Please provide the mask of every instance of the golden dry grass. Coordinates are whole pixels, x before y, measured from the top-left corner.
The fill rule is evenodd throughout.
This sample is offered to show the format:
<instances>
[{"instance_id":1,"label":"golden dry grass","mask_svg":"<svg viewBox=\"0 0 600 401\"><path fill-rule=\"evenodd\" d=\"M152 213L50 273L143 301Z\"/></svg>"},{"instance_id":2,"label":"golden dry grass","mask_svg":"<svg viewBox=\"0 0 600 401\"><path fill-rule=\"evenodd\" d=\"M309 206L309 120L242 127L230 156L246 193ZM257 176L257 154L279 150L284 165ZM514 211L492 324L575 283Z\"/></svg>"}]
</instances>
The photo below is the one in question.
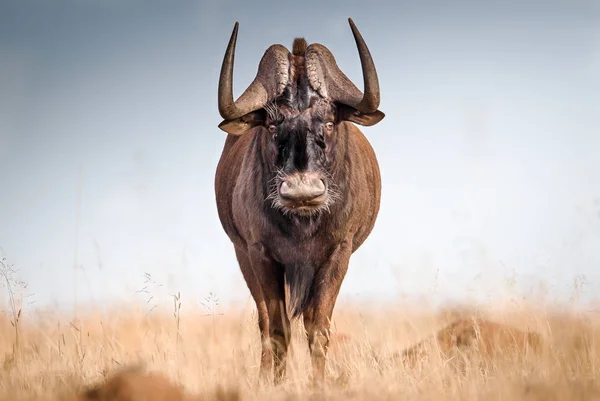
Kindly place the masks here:
<instances>
[{"instance_id":1,"label":"golden dry grass","mask_svg":"<svg viewBox=\"0 0 600 401\"><path fill-rule=\"evenodd\" d=\"M81 390L75 392L71 395L63 398L63 401L185 401L201 401L208 399L223 401L239 401L239 392L235 390L227 390L219 389L207 397L186 393L182 386L176 384L160 373L144 371L140 366L133 366L114 372L106 380L98 381Z\"/></svg>"},{"instance_id":2,"label":"golden dry grass","mask_svg":"<svg viewBox=\"0 0 600 401\"><path fill-rule=\"evenodd\" d=\"M600 364L600 319L596 320L593 314L581 315L535 310L457 310L439 313L406 309L399 305L395 308L362 308L340 306L334 315L332 340L327 369L328 384L320 390L309 387L311 368L306 344L299 322L294 327L287 382L279 387L258 387L260 342L253 309L224 311L222 315L207 316L200 310L181 309L179 325L172 313L121 307L105 313L87 311L79 321L70 323L71 318L48 312L33 316L25 314L21 319L20 350L13 356L14 330L5 314L0 316L0 357L4 356L0 370L0 400L115 400L119 401L198 400L346 400L600 400L599 374ZM416 344L423 357L406 364L398 356ZM531 338L526 332L539 333Z\"/></svg>"},{"instance_id":3,"label":"golden dry grass","mask_svg":"<svg viewBox=\"0 0 600 401\"><path fill-rule=\"evenodd\" d=\"M412 367L425 360L431 355L440 356L446 360L455 359L467 359L472 362L476 358L484 362L494 362L511 357L521 358L531 352L538 354L542 351L543 343L542 337L538 332L527 330L521 330L513 326L492 321L473 316L469 318L458 318L442 328L438 332L401 352L398 356L402 361Z\"/></svg>"}]
</instances>

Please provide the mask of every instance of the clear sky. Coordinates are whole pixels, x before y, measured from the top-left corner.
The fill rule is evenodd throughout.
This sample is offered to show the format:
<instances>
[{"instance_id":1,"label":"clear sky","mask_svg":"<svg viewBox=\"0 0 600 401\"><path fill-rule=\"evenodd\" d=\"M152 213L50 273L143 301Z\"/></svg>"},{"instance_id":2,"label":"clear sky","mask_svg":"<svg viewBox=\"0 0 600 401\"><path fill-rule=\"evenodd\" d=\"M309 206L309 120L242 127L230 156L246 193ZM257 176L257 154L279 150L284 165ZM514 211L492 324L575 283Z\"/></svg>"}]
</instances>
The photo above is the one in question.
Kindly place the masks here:
<instances>
[{"instance_id":1,"label":"clear sky","mask_svg":"<svg viewBox=\"0 0 600 401\"><path fill-rule=\"evenodd\" d=\"M514 278L521 293L546 291L551 298L568 299L575 278L585 274L588 297L600 289L600 7L598 1L477 1L311 2L147 1L3 0L0 4L0 241L1 253L19 269L38 305L73 303L75 284L74 264L79 265L77 299L99 303L133 299L144 284L144 271L169 290L200 301L213 291L223 303L248 300L249 293L238 270L232 246L218 222L213 186L214 172L226 135L216 127L221 120L217 108L217 82L223 55L235 20L240 22L234 78L234 96L238 96L252 80L264 50L275 42L290 47L296 35L328 46L347 75L362 89L360 62L347 19L352 17L369 45L379 74L383 120L378 126L363 129L379 157L383 183L382 209L371 237L353 257L340 297L383 299L426 296L437 300L507 296L506 281ZM78 190L82 189L78 224Z\"/></svg>"}]
</instances>

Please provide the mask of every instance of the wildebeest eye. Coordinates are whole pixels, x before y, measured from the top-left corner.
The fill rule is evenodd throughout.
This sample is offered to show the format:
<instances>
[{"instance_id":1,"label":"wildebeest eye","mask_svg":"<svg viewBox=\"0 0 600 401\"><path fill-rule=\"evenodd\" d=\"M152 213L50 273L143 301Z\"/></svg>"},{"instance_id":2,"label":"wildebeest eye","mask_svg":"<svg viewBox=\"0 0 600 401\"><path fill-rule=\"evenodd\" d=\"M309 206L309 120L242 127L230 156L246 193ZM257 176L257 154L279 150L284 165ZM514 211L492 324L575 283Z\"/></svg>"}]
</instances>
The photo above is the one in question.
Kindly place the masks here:
<instances>
[{"instance_id":1,"label":"wildebeest eye","mask_svg":"<svg viewBox=\"0 0 600 401\"><path fill-rule=\"evenodd\" d=\"M332 122L327 122L325 125L325 130L328 132L332 132L334 127L334 123Z\"/></svg>"},{"instance_id":2,"label":"wildebeest eye","mask_svg":"<svg viewBox=\"0 0 600 401\"><path fill-rule=\"evenodd\" d=\"M272 135L276 135L277 131L277 126L273 124L269 125L268 128L269 131Z\"/></svg>"}]
</instances>

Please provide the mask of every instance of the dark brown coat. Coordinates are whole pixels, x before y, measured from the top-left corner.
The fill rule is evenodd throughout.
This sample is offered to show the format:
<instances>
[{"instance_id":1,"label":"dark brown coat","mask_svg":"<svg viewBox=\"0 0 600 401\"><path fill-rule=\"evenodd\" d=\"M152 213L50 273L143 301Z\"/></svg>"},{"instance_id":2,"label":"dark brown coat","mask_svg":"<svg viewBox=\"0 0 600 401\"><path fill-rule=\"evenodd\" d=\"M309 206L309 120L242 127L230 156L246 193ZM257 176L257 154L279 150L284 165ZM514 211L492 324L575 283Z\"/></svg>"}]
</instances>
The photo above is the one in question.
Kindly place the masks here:
<instances>
[{"instance_id":1,"label":"dark brown coat","mask_svg":"<svg viewBox=\"0 0 600 401\"><path fill-rule=\"evenodd\" d=\"M265 378L275 359L275 381L281 380L285 373L285 357L289 343L290 319L303 314L316 380L322 380L329 337L329 324L339 290L347 270L351 254L359 248L373 229L379 209L381 190L380 172L375 154L367 139L354 124L374 125L385 116L377 108L379 101L378 87L364 95L344 79L327 49L320 45L307 48L304 39L296 39L292 55L280 45L273 46L265 53L255 81L246 92L270 93L268 103L244 109L238 104L251 103L256 99L243 95L236 105L227 104L227 81L231 76L233 55L229 50L236 45L237 23L224 62L219 97L225 120L219 126L228 133L216 172L215 189L218 212L223 228L233 243L240 268L257 306L263 349L260 374ZM318 90L324 76L338 76L326 93ZM363 48L359 45L365 73L373 83L374 65L371 73ZM274 92L269 76L281 76L278 92ZM323 65L310 64L309 60L326 60ZM340 93L340 82L348 87L347 93ZM265 73L265 68L282 68L278 71ZM364 43L359 33L357 43Z\"/></svg>"}]
</instances>

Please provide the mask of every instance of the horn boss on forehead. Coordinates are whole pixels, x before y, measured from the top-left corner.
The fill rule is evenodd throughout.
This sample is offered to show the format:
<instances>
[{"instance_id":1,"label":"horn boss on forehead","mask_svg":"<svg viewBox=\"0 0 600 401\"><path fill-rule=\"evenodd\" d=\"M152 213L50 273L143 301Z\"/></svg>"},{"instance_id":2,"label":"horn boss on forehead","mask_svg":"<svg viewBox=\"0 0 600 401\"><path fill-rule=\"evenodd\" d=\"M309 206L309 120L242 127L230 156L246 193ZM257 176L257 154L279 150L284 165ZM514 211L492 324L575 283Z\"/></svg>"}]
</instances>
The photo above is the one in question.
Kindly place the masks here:
<instances>
[{"instance_id":1,"label":"horn boss on forehead","mask_svg":"<svg viewBox=\"0 0 600 401\"><path fill-rule=\"evenodd\" d=\"M379 86L377 74L372 57L366 44L360 33L351 19L348 20L350 24L360 56L364 81L365 93L363 94L339 68L333 55L326 47L320 44L311 44L306 51L306 65L307 73L311 86L324 97L352 107L363 113L374 113L379 106L380 100Z\"/></svg>"},{"instance_id":2,"label":"horn boss on forehead","mask_svg":"<svg viewBox=\"0 0 600 401\"><path fill-rule=\"evenodd\" d=\"M309 84L321 97L351 108L342 110L343 114L342 118L364 125L372 125L378 122L384 117L383 113L377 110L380 102L379 84L377 74L371 54L362 36L351 19L348 20L353 33L358 50L362 68L365 91L364 95L339 68L333 55L324 45L316 43L307 46L303 38L295 42L294 56L302 57ZM277 100L288 86L292 84L293 56L285 46L278 44L270 46L265 52L260 62L255 79L237 100L233 101L233 76L234 56L239 24L236 21L222 64L218 90L218 103L219 111L224 120L218 127L229 133L238 135L261 123L262 119L253 112L262 109L269 103Z\"/></svg>"},{"instance_id":3,"label":"horn boss on forehead","mask_svg":"<svg viewBox=\"0 0 600 401\"><path fill-rule=\"evenodd\" d=\"M282 93L289 80L289 51L282 45L272 45L265 52L259 64L257 74L254 80L240 97L234 103L233 98L233 78L234 56L239 23L236 22L223 60L218 89L218 105L221 116L226 120L232 120L243 116L251 112L259 109Z\"/></svg>"}]
</instances>

